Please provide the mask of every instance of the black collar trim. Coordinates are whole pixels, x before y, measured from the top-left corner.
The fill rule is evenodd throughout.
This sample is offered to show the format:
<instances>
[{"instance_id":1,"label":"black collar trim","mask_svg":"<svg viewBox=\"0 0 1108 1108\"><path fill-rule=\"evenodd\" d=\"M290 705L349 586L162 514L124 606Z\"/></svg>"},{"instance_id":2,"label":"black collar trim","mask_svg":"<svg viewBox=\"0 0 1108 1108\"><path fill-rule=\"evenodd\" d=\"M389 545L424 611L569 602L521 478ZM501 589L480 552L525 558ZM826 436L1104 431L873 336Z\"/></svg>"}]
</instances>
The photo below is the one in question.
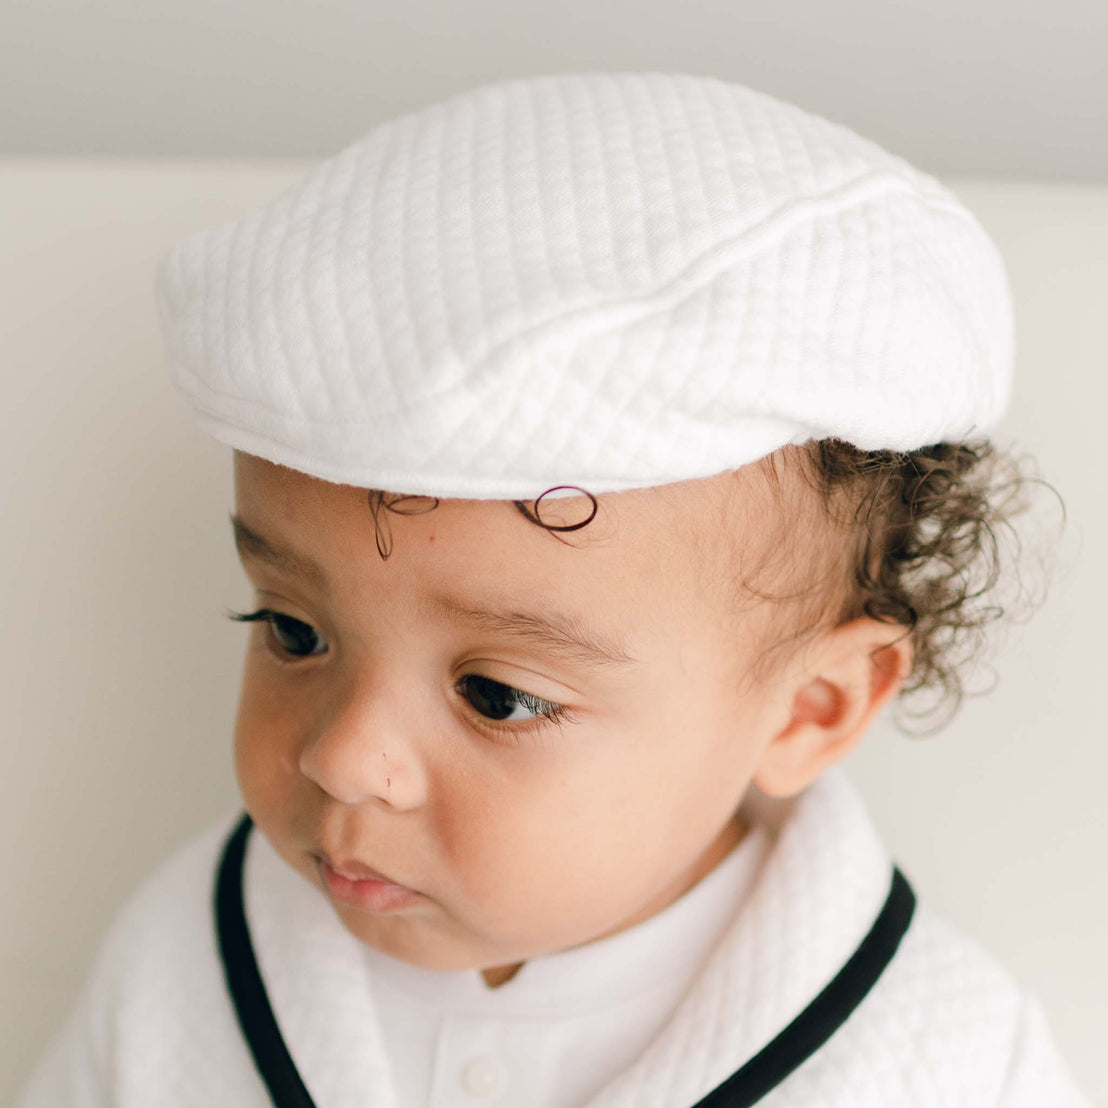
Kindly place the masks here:
<instances>
[{"instance_id":1,"label":"black collar trim","mask_svg":"<svg viewBox=\"0 0 1108 1108\"><path fill-rule=\"evenodd\" d=\"M871 929L842 969L805 1009L767 1045L692 1108L750 1108L820 1049L861 1003L891 961L913 917L917 898L903 874L894 864L889 894ZM259 971L245 915L242 884L243 863L247 839L254 823L245 812L224 844L214 891L216 927L225 979L242 1032L275 1108L315 1108L280 1032Z\"/></svg>"},{"instance_id":2,"label":"black collar trim","mask_svg":"<svg viewBox=\"0 0 1108 1108\"><path fill-rule=\"evenodd\" d=\"M713 1091L695 1104L692 1108L749 1108L780 1084L810 1056L820 1049L861 1003L892 959L909 926L917 900L902 872L894 864L890 890L883 906L870 930L850 958L831 981L799 1015L762 1049Z\"/></svg>"}]
</instances>

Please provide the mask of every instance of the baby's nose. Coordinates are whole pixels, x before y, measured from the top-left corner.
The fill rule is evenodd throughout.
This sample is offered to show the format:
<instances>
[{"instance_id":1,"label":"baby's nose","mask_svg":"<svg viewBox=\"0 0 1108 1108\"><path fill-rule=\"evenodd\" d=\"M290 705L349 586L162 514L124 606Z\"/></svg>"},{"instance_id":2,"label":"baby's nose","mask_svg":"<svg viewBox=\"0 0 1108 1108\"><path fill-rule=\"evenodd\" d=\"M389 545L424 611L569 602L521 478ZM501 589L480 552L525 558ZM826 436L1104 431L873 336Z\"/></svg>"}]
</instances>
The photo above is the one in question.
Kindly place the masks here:
<instances>
[{"instance_id":1,"label":"baby's nose","mask_svg":"<svg viewBox=\"0 0 1108 1108\"><path fill-rule=\"evenodd\" d=\"M399 697L390 696L379 684L375 689L358 691L341 699L329 701L327 711L304 740L299 759L299 770L338 802L355 806L376 799L396 808L409 809L422 805L426 792L426 779L418 754L419 746L411 733L412 721L404 719L400 713Z\"/></svg>"}]
</instances>

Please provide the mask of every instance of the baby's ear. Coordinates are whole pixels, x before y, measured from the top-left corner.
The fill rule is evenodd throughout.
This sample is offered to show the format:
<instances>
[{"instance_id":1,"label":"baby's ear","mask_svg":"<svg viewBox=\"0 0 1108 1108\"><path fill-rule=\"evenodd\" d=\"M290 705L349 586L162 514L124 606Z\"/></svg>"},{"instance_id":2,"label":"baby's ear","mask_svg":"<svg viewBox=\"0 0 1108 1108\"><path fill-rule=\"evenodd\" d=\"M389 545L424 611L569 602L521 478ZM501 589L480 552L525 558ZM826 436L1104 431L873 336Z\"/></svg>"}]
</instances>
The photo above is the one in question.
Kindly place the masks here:
<instances>
[{"instance_id":1,"label":"baby's ear","mask_svg":"<svg viewBox=\"0 0 1108 1108\"><path fill-rule=\"evenodd\" d=\"M791 683L793 697L790 717L766 747L752 780L767 796L790 796L804 789L827 767L843 758L865 734L882 708L899 690L910 672L912 655L907 628L862 617L827 631L803 653L803 665L795 671Z\"/></svg>"}]
</instances>

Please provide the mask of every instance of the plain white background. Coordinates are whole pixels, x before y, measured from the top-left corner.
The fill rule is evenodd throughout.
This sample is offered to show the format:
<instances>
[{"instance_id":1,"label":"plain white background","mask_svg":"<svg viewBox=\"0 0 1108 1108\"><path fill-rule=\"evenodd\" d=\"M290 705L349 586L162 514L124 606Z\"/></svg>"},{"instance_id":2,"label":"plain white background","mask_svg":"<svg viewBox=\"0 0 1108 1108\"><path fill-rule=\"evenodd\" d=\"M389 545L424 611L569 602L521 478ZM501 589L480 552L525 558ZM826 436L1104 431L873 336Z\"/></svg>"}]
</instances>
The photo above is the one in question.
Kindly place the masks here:
<instances>
[{"instance_id":1,"label":"plain white background","mask_svg":"<svg viewBox=\"0 0 1108 1108\"><path fill-rule=\"evenodd\" d=\"M101 934L122 898L175 845L237 802L229 748L245 628L223 618L225 606L246 610L251 598L230 540L230 451L197 431L163 368L152 295L153 270L162 253L182 235L265 202L308 168L305 163L0 161L0 379L4 395L0 568L5 631L0 648L5 733L0 781L2 1026L0 1033L0 1103L7 1099L68 1007ZM1049 572L1050 592L1036 616L997 638L993 657L1000 683L991 695L967 701L956 721L934 738L906 739L884 719L845 762L900 864L922 898L974 935L1042 999L1061 1050L1095 1102L1108 1104L1102 1045L1108 1038L1105 850L1108 734L1103 711L1108 615L1104 578L1108 530L1101 441L1108 398L1108 188L948 180L994 236L1008 264L1017 308L1019 352L1014 406L996 440L1030 451L1065 500L1069 521L1059 543L1057 504L1044 493L1032 539L1053 554L1044 569L1030 556L1023 568L1033 592Z\"/></svg>"},{"instance_id":2,"label":"plain white background","mask_svg":"<svg viewBox=\"0 0 1108 1108\"><path fill-rule=\"evenodd\" d=\"M309 158L327 156L353 140L373 122L490 79L581 69L657 69L714 75L739 81L846 124L932 172L984 178L1069 180L1108 184L1108 79L1104 59L1108 33L1108 6L1101 0L777 0L560 0L553 4L521 0L122 0L7 0L0 8L0 153Z\"/></svg>"}]
</instances>

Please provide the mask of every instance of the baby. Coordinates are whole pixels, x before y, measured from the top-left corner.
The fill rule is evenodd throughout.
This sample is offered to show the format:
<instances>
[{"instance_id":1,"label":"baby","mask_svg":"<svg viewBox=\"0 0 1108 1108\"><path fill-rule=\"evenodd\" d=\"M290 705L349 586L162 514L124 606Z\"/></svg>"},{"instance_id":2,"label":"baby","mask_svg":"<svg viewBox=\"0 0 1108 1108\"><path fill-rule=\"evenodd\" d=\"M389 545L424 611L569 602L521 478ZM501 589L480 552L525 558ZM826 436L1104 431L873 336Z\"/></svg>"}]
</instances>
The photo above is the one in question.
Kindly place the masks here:
<instances>
[{"instance_id":1,"label":"baby","mask_svg":"<svg viewBox=\"0 0 1108 1108\"><path fill-rule=\"evenodd\" d=\"M234 449L233 536L257 606L230 616L251 625L233 747L244 807L188 843L134 894L109 932L79 1001L32 1076L21 1106L515 1106L523 1108L682 1108L760 1104L828 1108L1066 1108L1087 1105L1056 1050L1038 1001L974 941L919 903L838 764L894 698L933 693L954 708L962 691L954 647L989 620L973 582L998 573L993 533L1020 507L1024 478L986 437L1006 406L1013 355L1004 267L975 218L938 182L842 127L752 90L711 78L655 73L570 73L487 85L381 125L256 214L191 237L169 254L157 282L171 371L205 430Z\"/></svg>"}]
</instances>

